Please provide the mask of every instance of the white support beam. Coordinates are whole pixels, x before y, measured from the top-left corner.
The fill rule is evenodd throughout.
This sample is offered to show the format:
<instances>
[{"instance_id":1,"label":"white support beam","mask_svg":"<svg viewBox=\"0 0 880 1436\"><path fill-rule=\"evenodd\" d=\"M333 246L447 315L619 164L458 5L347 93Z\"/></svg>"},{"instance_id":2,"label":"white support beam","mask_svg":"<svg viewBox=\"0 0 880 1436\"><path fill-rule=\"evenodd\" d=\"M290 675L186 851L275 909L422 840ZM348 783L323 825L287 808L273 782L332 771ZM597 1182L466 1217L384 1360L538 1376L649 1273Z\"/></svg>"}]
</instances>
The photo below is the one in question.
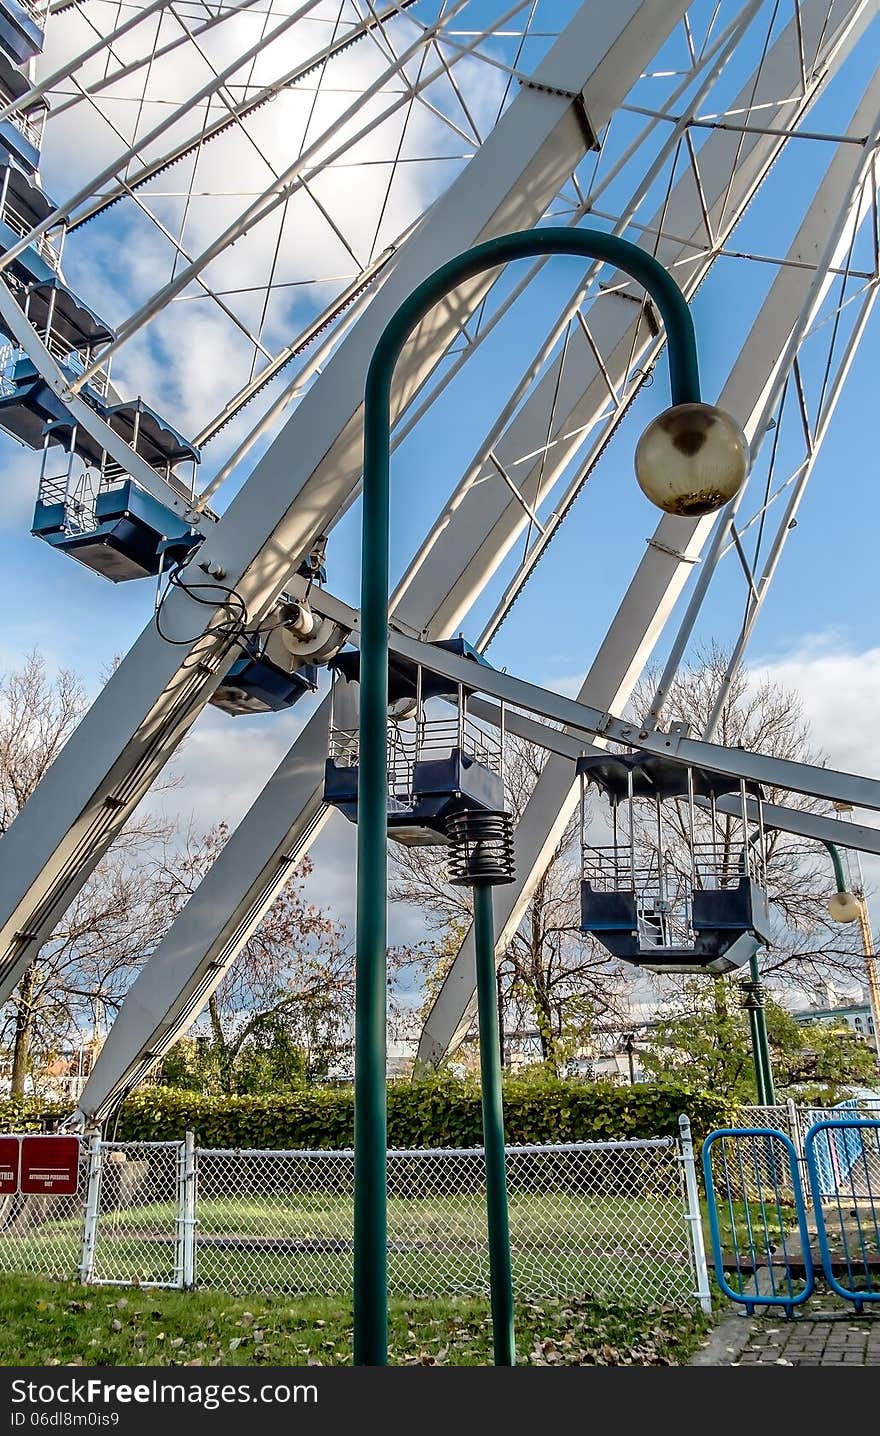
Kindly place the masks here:
<instances>
[{"instance_id":1,"label":"white support beam","mask_svg":"<svg viewBox=\"0 0 880 1436\"><path fill-rule=\"evenodd\" d=\"M712 518L691 521L664 516L580 690L579 701L603 713L621 712L708 536ZM825 291L816 287L812 270L781 267L725 386L719 404L739 419L749 437L768 409L768 394L785 380L778 367L780 355L797 326L805 333ZM498 891L495 898L497 951L501 954L524 916L531 894L574 809L577 798L569 763L551 756L526 807L516 835L517 882ZM435 1064L464 1036L472 1019L475 987L473 932L466 937L436 997L420 1038L418 1058L422 1064ZM839 145L788 254L817 266L827 249L829 224L852 203L854 182L863 158L857 146ZM868 134L877 111L880 83L876 74L853 118L851 133Z\"/></svg>"},{"instance_id":2,"label":"white support beam","mask_svg":"<svg viewBox=\"0 0 880 1436\"><path fill-rule=\"evenodd\" d=\"M484 145L400 251L373 300L204 543L185 575L201 580L197 567L208 565L244 600L251 624L263 617L312 543L350 502L360 480L363 384L369 359L390 315L426 274L468 245L536 222L587 151L584 111L599 132L687 7L683 0L620 0L612 7L582 6L536 69L534 86L523 88ZM164 640L152 622L122 662L0 844L0 999L7 995L211 695L234 657L235 648L209 631L217 614L181 589L173 590L163 608ZM399 366L393 406L397 414L437 364L466 311L484 292L477 283L437 308L415 334Z\"/></svg>"},{"instance_id":3,"label":"white support beam","mask_svg":"<svg viewBox=\"0 0 880 1436\"><path fill-rule=\"evenodd\" d=\"M826 844L830 842L844 848L880 855L880 829L764 801L761 811L764 826ZM563 729L543 723L515 710L505 709L503 721L506 731L549 752L568 760L573 766L581 755L601 752L599 745L582 741ZM502 721L500 706L483 698L473 697L469 700L468 712L499 727ZM742 804L734 794L716 799L715 805L718 811L741 815ZM747 815L755 823L758 817L757 804L751 799L747 804ZM709 807L707 800L696 798L698 805Z\"/></svg>"},{"instance_id":4,"label":"white support beam","mask_svg":"<svg viewBox=\"0 0 880 1436\"><path fill-rule=\"evenodd\" d=\"M567 733L621 743L680 762L765 785L848 805L880 811L880 780L860 775L692 738L675 724L668 730L643 726L579 698L572 699L494 668L475 664L472 660L396 633L390 639L393 651L433 672L449 679L452 685L468 687L565 727Z\"/></svg>"},{"instance_id":5,"label":"white support beam","mask_svg":"<svg viewBox=\"0 0 880 1436\"><path fill-rule=\"evenodd\" d=\"M585 702L581 696L576 700L503 671L410 636L392 619L389 628L389 651L432 673L449 679L450 691L460 687L500 700L511 712L511 727L538 741L538 732L554 735L547 747L567 756L591 749L594 739L623 744L681 762L800 794L880 811L880 780L815 764L809 764L691 737L683 725L674 725L668 730L620 717ZM351 643L360 644L360 612L323 590L313 595L314 611L348 630ZM518 709L561 727L559 731L534 723L525 727ZM472 700L474 714L495 717L493 708L478 697Z\"/></svg>"}]
</instances>

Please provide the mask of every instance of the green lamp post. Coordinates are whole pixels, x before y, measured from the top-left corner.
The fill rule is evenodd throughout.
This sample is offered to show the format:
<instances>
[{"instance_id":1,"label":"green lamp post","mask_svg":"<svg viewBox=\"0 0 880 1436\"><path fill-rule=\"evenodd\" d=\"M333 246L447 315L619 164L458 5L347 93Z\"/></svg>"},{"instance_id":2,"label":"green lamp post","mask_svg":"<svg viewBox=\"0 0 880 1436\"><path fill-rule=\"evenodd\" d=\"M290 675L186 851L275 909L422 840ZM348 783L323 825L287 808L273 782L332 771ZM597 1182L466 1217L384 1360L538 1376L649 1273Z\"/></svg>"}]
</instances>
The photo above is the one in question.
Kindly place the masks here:
<instances>
[{"instance_id":1,"label":"green lamp post","mask_svg":"<svg viewBox=\"0 0 880 1436\"><path fill-rule=\"evenodd\" d=\"M756 952L750 959L750 977L739 982L743 994L741 1007L748 1013L758 1104L762 1106L775 1106L777 1101L772 1069L766 1021L765 998L765 989L760 979Z\"/></svg>"},{"instance_id":2,"label":"green lamp post","mask_svg":"<svg viewBox=\"0 0 880 1436\"><path fill-rule=\"evenodd\" d=\"M749 1018L759 1104L774 1106L777 1100L772 1070L766 1022L764 991L758 970L756 954L750 960L750 978L740 983L743 993L742 1007L748 1012ZM838 848L830 841L820 840L831 858L835 878L836 890L827 903L829 914L834 921L843 924L864 920L864 905L854 893L849 891L843 864Z\"/></svg>"},{"instance_id":3,"label":"green lamp post","mask_svg":"<svg viewBox=\"0 0 880 1436\"><path fill-rule=\"evenodd\" d=\"M828 911L833 920L839 923L846 924L859 920L862 910L860 900L853 892L849 891L843 864L838 848L831 841L822 841L832 860L836 886L836 890L828 902Z\"/></svg>"},{"instance_id":4,"label":"green lamp post","mask_svg":"<svg viewBox=\"0 0 880 1436\"><path fill-rule=\"evenodd\" d=\"M439 300L468 279L516 259L559 253L608 262L630 274L653 298L666 326L672 403L643 433L636 452L636 478L650 500L668 512L688 516L711 512L730 500L746 480L749 447L738 425L724 412L701 402L695 336L690 312L678 286L656 259L623 238L593 230L549 227L494 238L451 259L419 285L390 318L375 348L366 379L364 422L357 878L357 943L355 1089L354 1313L354 1360L356 1365L384 1365L387 1360L386 1087L387 879L387 745L390 407L393 372L404 345L416 325ZM485 1150L503 1154L503 1120L500 1096L500 1062L483 1063ZM486 1182L491 1251L506 1243L506 1209L496 1164L493 1181ZM494 953L490 893L474 889L480 953ZM489 1005L494 987L482 972L478 998ZM510 1327L508 1251L504 1326ZM489 1044L487 1015L481 1013L481 1046ZM497 1276L504 1283L504 1263L498 1262Z\"/></svg>"}]
</instances>

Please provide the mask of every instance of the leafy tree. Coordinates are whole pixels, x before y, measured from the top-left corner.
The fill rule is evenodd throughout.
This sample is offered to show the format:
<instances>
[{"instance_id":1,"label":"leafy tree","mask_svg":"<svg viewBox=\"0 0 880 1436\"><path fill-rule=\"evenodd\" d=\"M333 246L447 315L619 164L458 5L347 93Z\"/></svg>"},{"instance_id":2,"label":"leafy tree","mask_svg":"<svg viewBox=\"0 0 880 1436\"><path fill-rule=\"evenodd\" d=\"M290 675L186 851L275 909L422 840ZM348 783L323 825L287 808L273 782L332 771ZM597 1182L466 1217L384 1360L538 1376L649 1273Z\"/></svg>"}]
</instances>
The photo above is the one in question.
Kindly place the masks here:
<instances>
[{"instance_id":1,"label":"leafy tree","mask_svg":"<svg viewBox=\"0 0 880 1436\"><path fill-rule=\"evenodd\" d=\"M828 852L817 842L769 828L766 833L768 893L774 924L773 944L758 955L762 974L781 986L796 987L809 996L821 991L830 975L863 978L864 971L857 924L848 927L832 922L826 904L835 886ZM823 765L828 757L813 748L800 696L793 690L741 670L733 677L713 738L726 747L740 747L793 761ZM698 650L692 661L681 668L666 697L663 710L663 723L684 722L697 737L705 731L727 668L728 654L716 644ZM671 818L667 833L675 865L682 875L690 871L689 830L684 806L665 805ZM766 787L764 799L799 811L833 815L831 805L817 798ZM720 851L729 851L737 835L734 820L718 813L715 823L715 839ZM640 715L649 711L657 675L649 675L635 688L632 711ZM698 815L698 840L707 838L710 823L706 814ZM647 829L643 840L650 846L652 837Z\"/></svg>"},{"instance_id":2,"label":"leafy tree","mask_svg":"<svg viewBox=\"0 0 880 1436\"><path fill-rule=\"evenodd\" d=\"M843 1023L823 1023L797 1024L786 1014L787 1021L797 1028L797 1038L790 1043L778 1043L777 1069L779 1083L784 1088L812 1086L835 1099L844 1087L856 1085L877 1085L877 1059L867 1041Z\"/></svg>"},{"instance_id":3,"label":"leafy tree","mask_svg":"<svg viewBox=\"0 0 880 1436\"><path fill-rule=\"evenodd\" d=\"M354 953L344 928L306 897L306 881L313 868L309 857L305 857L207 1003L195 1049L187 1037L163 1060L163 1081L189 1086L199 1079L204 1089L240 1094L322 1080L351 1059L354 1004ZM228 825L222 822L204 834L189 833L183 845L170 845L161 863L167 904L172 917L184 905L227 841Z\"/></svg>"},{"instance_id":4,"label":"leafy tree","mask_svg":"<svg viewBox=\"0 0 880 1436\"><path fill-rule=\"evenodd\" d=\"M308 1079L307 1055L304 1049L296 1044L286 1030L273 1024L267 1024L250 1036L237 1052L230 1072L224 1066L229 1054L206 1033L181 1038L163 1059L159 1075L160 1083L172 1088L200 1093L223 1094L233 1087L233 1095L265 1095L306 1087Z\"/></svg>"},{"instance_id":5,"label":"leafy tree","mask_svg":"<svg viewBox=\"0 0 880 1436\"><path fill-rule=\"evenodd\" d=\"M640 1060L646 1072L657 1080L681 1080L701 1087L726 1100L757 1101L749 1025L731 979L706 980L698 978L688 980L646 1034ZM875 1055L866 1041L844 1025L839 1027L818 1023L800 1024L774 1000L766 1000L767 1030L776 1087L781 1091L809 1083L823 1088L833 1101L849 1085L861 1085L876 1078Z\"/></svg>"}]
</instances>

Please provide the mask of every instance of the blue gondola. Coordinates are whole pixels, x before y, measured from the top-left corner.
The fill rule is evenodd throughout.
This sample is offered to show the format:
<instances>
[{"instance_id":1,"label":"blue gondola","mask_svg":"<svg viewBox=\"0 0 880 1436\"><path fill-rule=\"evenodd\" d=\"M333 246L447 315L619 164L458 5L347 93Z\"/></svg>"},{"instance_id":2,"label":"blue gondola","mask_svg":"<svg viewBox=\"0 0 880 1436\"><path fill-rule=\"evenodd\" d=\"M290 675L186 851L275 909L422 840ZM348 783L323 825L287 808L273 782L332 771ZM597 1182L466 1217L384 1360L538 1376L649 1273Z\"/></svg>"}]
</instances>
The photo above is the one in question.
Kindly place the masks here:
<instances>
[{"instance_id":1,"label":"blue gondola","mask_svg":"<svg viewBox=\"0 0 880 1436\"><path fill-rule=\"evenodd\" d=\"M44 43L45 5L34 4L29 0L0 0L0 44L16 64L24 64L41 51Z\"/></svg>"},{"instance_id":2,"label":"blue gondola","mask_svg":"<svg viewBox=\"0 0 880 1436\"><path fill-rule=\"evenodd\" d=\"M168 553L170 539L184 550L190 546L192 530L183 519L129 478L93 493L93 507L87 497L54 504L38 499L32 529L34 534L113 582L158 575L163 567L162 556Z\"/></svg>"},{"instance_id":3,"label":"blue gondola","mask_svg":"<svg viewBox=\"0 0 880 1436\"><path fill-rule=\"evenodd\" d=\"M581 886L582 930L596 937L613 956L656 972L728 972L740 966L771 939L771 920L767 901L761 788L721 774L679 764L655 754L584 754L578 763L581 785L582 878ZM588 791L592 785L610 804L610 844L587 841L595 822L588 815ZM738 812L719 812L716 800L729 794L739 799Z\"/></svg>"},{"instance_id":4,"label":"blue gondola","mask_svg":"<svg viewBox=\"0 0 880 1436\"><path fill-rule=\"evenodd\" d=\"M17 245L25 235L48 218L56 207L54 201L42 190L33 177L10 161L0 158L0 254ZM61 256L61 246L51 231L46 231L28 245L9 265L9 274L23 284L54 279L57 274Z\"/></svg>"},{"instance_id":5,"label":"blue gondola","mask_svg":"<svg viewBox=\"0 0 880 1436\"><path fill-rule=\"evenodd\" d=\"M200 540L181 511L155 496L122 471L83 427L74 423L65 408L43 381L33 380L29 385L21 384L0 403L0 416L4 425L29 438L39 415L48 415L43 427L43 466L32 528L33 534L114 582L159 575ZM199 459L198 451L140 399L108 406L95 394L92 401L109 425L127 441L184 498L187 489L172 473L172 466L187 460L195 466ZM50 448L62 446L61 474L51 470Z\"/></svg>"},{"instance_id":6,"label":"blue gondola","mask_svg":"<svg viewBox=\"0 0 880 1436\"><path fill-rule=\"evenodd\" d=\"M23 169L32 175L36 173L39 163L44 123L49 106L45 100L40 99L23 110L19 110L0 122L0 156L11 159ZM0 48L0 100L4 108L10 103L20 100L31 89L31 83Z\"/></svg>"},{"instance_id":7,"label":"blue gondola","mask_svg":"<svg viewBox=\"0 0 880 1436\"><path fill-rule=\"evenodd\" d=\"M472 689L459 686L421 666L392 654L389 663L388 783L388 836L406 845L435 845L447 842L447 818L458 812L473 808L495 813L504 809L503 765L504 749L503 732L483 729L468 713L468 697L480 687L477 677ZM325 765L324 800L356 823L358 773L355 704L360 668L360 652L347 650L330 663L334 678L329 757ZM462 637L438 642L434 647L471 658L475 664L489 665Z\"/></svg>"},{"instance_id":8,"label":"blue gondola","mask_svg":"<svg viewBox=\"0 0 880 1436\"><path fill-rule=\"evenodd\" d=\"M32 282L19 293L24 314L41 340L53 354L63 372L73 381L87 364L94 349L113 340L115 332L73 293L56 275ZM20 349L14 349L0 380L0 424L21 442L36 450L42 448L47 432L52 444L66 444L72 427L68 409L40 374L32 359ZM83 399L104 416L107 412L106 401L98 377L84 386L81 392ZM77 434L79 456L91 463L99 462L100 449L83 428Z\"/></svg>"},{"instance_id":9,"label":"blue gondola","mask_svg":"<svg viewBox=\"0 0 880 1436\"><path fill-rule=\"evenodd\" d=\"M170 475L171 468L183 464L197 465L200 461L200 451L142 399L138 397L133 400L118 402L107 408L106 417L110 425L151 467Z\"/></svg>"},{"instance_id":10,"label":"blue gondola","mask_svg":"<svg viewBox=\"0 0 880 1436\"><path fill-rule=\"evenodd\" d=\"M234 663L212 696L211 703L230 714L236 716L282 711L295 705L301 698L318 688L318 667L309 663L286 671L260 651L259 641L253 640L248 652Z\"/></svg>"}]
</instances>

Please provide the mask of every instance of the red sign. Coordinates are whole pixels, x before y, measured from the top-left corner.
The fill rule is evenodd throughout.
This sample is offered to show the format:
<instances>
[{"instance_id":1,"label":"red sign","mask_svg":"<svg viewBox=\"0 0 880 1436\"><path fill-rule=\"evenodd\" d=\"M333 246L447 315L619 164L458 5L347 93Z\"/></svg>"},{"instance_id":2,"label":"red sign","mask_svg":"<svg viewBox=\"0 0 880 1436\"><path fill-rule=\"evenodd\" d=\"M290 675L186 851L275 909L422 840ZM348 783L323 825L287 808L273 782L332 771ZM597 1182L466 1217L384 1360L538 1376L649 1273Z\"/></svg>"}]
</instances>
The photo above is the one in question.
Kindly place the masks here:
<instances>
[{"instance_id":1,"label":"red sign","mask_svg":"<svg viewBox=\"0 0 880 1436\"><path fill-rule=\"evenodd\" d=\"M21 1137L21 1182L20 1189L23 1194L64 1195L75 1195L78 1188L80 1143L78 1137L68 1136L41 1135Z\"/></svg>"},{"instance_id":2,"label":"red sign","mask_svg":"<svg viewBox=\"0 0 880 1436\"><path fill-rule=\"evenodd\" d=\"M20 1161L20 1142L18 1136L1 1136L0 1141L0 1195L14 1194L18 1191Z\"/></svg>"}]
</instances>

